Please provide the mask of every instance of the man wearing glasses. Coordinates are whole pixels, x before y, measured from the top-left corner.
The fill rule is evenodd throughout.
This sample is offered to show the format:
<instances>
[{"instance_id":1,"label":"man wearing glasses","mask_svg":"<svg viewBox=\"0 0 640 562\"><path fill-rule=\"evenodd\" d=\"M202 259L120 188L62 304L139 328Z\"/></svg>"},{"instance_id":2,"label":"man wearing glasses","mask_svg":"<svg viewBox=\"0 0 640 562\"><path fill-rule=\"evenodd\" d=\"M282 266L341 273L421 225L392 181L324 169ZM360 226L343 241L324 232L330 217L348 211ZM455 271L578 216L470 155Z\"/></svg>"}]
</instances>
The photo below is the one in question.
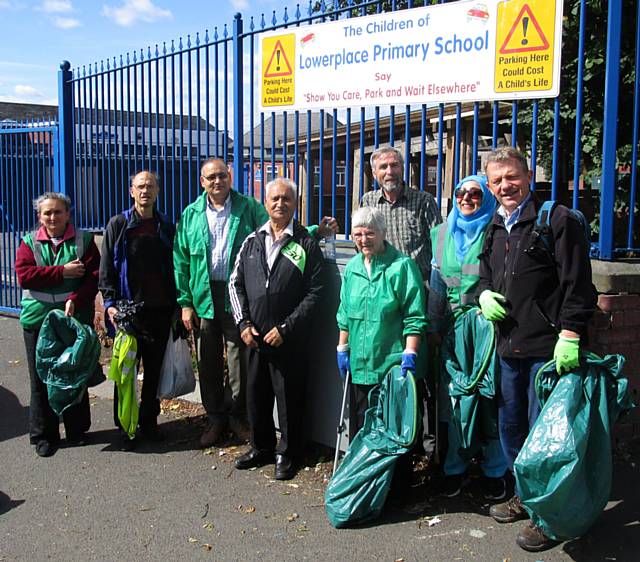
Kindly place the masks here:
<instances>
[{"instance_id":1,"label":"man wearing glasses","mask_svg":"<svg viewBox=\"0 0 640 562\"><path fill-rule=\"evenodd\" d=\"M212 447L230 429L238 439L245 441L251 438L246 418L246 369L240 351L243 344L232 316L227 287L230 274L240 247L248 235L268 221L269 217L264 207L255 199L241 194L231 188L231 179L227 164L220 158L210 158L202 163L200 181L204 193L184 210L178 225L174 246L174 262L178 304L182 307L182 321L188 331L198 330L198 360L201 396L209 423L200 440L201 447ZM337 229L336 219L326 217L317 233L324 236ZM226 347L230 402L225 404L224 353Z\"/></svg>"}]
</instances>

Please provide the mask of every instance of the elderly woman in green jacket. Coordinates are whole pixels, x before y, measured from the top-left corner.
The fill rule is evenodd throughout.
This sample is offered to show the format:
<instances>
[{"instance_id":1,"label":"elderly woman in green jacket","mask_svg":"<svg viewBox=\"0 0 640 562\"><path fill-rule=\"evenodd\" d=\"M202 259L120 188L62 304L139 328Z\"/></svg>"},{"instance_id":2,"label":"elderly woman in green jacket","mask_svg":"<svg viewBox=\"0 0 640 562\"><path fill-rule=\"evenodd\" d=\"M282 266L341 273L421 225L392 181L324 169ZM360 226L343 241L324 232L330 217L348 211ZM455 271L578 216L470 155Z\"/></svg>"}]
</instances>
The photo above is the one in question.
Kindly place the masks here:
<instances>
[{"instance_id":1,"label":"elderly woman in green jacket","mask_svg":"<svg viewBox=\"0 0 640 562\"><path fill-rule=\"evenodd\" d=\"M350 370L352 384L350 396L350 432L352 436L363 426L369 391L377 385L394 365L400 365L404 374L409 371L419 377L424 371L419 365L418 359L419 347L427 326L425 295L421 274L414 261L385 241L386 229L384 217L376 208L365 207L356 211L352 218L352 235L359 253L347 263L341 290L341 300L337 315L337 321L340 332L337 350L337 357L340 373L343 379Z\"/></svg>"}]
</instances>

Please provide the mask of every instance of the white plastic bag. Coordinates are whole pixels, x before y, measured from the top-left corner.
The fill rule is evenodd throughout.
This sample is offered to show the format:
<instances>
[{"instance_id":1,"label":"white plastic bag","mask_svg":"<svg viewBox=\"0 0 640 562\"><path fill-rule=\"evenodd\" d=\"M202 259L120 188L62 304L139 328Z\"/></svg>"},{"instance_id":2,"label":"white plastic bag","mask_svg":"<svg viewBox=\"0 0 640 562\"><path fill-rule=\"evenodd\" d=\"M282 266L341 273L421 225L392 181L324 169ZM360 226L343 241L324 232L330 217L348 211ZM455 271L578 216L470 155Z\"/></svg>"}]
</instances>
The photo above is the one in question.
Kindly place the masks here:
<instances>
[{"instance_id":1,"label":"white plastic bag","mask_svg":"<svg viewBox=\"0 0 640 562\"><path fill-rule=\"evenodd\" d=\"M159 383L158 386L157 397L161 399L170 399L187 394L195 390L195 377L189 344L186 340L179 337L174 340L170 332L162 363Z\"/></svg>"}]
</instances>

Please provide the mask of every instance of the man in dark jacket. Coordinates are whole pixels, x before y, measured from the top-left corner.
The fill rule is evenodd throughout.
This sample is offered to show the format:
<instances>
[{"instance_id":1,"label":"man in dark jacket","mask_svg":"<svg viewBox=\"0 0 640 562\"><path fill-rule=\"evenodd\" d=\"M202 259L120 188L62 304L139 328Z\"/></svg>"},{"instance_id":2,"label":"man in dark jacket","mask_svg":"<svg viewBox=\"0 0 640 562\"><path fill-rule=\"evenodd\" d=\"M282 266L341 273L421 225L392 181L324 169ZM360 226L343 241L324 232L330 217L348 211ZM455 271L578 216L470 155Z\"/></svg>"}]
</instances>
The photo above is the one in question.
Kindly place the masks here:
<instances>
[{"instance_id":1,"label":"man in dark jacket","mask_svg":"<svg viewBox=\"0 0 640 562\"><path fill-rule=\"evenodd\" d=\"M554 357L558 373L568 372L579 365L579 349L587 333L587 325L595 310L597 294L592 283L588 244L580 221L565 206L557 205L550 218L552 248L547 248L535 228L540 203L530 190L531 173L524 156L514 148L500 148L489 154L485 168L489 186L500 204L490 225L480 263L479 301L483 313L488 319L496 322L501 375L499 394L499 431L502 445L510 470L541 409L534 388L534 377L543 364ZM490 515L499 522L511 522L529 517L520 502L517 489L513 498L504 503L491 506ZM543 550L555 544L531 523L518 534L517 542L523 549L533 551Z\"/></svg>"},{"instance_id":2,"label":"man in dark jacket","mask_svg":"<svg viewBox=\"0 0 640 562\"><path fill-rule=\"evenodd\" d=\"M244 342L247 361L247 406L251 431L251 449L236 460L236 467L242 470L270 463L276 451L275 479L291 479L295 474L295 462L302 452L304 436L302 421L307 365L307 350L313 314L320 301L322 289L322 255L317 243L293 217L297 201L295 184L288 179L279 178L266 185L265 204L270 220L247 238L239 252L229 284L230 297L235 320ZM277 446L273 418L274 397L277 405L281 439Z\"/></svg>"},{"instance_id":3,"label":"man in dark jacket","mask_svg":"<svg viewBox=\"0 0 640 562\"><path fill-rule=\"evenodd\" d=\"M117 301L122 299L144 304L139 314L139 326L149 334L149 339L138 338L138 355L142 358L144 373L139 418L139 424L143 437L153 441L163 440L164 435L158 430L157 417L161 411L157 393L160 371L170 329L172 315L176 309L176 297L172 251L175 228L169 219L154 208L159 192L158 178L153 172L141 171L132 177L130 193L134 203L130 209L111 218L105 232L100 265L99 288L103 294L106 319L116 328ZM117 390L114 394L114 422L119 428L117 396ZM135 443L123 433L123 448L132 449Z\"/></svg>"}]
</instances>

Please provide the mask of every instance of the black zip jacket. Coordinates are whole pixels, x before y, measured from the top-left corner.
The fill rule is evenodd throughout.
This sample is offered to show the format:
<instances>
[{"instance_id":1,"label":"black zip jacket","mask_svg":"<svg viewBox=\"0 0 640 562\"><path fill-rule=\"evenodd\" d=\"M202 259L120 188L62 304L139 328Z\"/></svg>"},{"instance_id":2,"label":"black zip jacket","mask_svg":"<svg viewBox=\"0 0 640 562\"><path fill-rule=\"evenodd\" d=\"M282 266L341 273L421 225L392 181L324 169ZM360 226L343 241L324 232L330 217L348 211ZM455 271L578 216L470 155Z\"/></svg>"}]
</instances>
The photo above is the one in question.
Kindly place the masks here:
<instances>
[{"instance_id":1,"label":"black zip jacket","mask_svg":"<svg viewBox=\"0 0 640 562\"><path fill-rule=\"evenodd\" d=\"M487 289L501 294L507 298L507 318L498 323L498 352L501 357L514 358L551 358L560 330L565 329L574 331L586 338L588 323L596 309L597 293L593 285L588 242L585 238L582 226L566 207L558 205L553 212L550 221L555 248L553 253L545 249L543 241L532 235L540 203L533 195L522 211L518 221L508 234L501 217L495 213L486 237L483 252L480 256L480 280L478 294Z\"/></svg>"},{"instance_id":2,"label":"black zip jacket","mask_svg":"<svg viewBox=\"0 0 640 562\"><path fill-rule=\"evenodd\" d=\"M246 238L238 254L229 283L229 292L235 321L241 331L253 323L262 337L276 326L287 348L292 343L300 344L308 339L314 312L322 297L323 285L323 257L318 244L298 222L294 221L293 234L279 252L270 271L267 264L264 232L255 231Z\"/></svg>"}]
</instances>

